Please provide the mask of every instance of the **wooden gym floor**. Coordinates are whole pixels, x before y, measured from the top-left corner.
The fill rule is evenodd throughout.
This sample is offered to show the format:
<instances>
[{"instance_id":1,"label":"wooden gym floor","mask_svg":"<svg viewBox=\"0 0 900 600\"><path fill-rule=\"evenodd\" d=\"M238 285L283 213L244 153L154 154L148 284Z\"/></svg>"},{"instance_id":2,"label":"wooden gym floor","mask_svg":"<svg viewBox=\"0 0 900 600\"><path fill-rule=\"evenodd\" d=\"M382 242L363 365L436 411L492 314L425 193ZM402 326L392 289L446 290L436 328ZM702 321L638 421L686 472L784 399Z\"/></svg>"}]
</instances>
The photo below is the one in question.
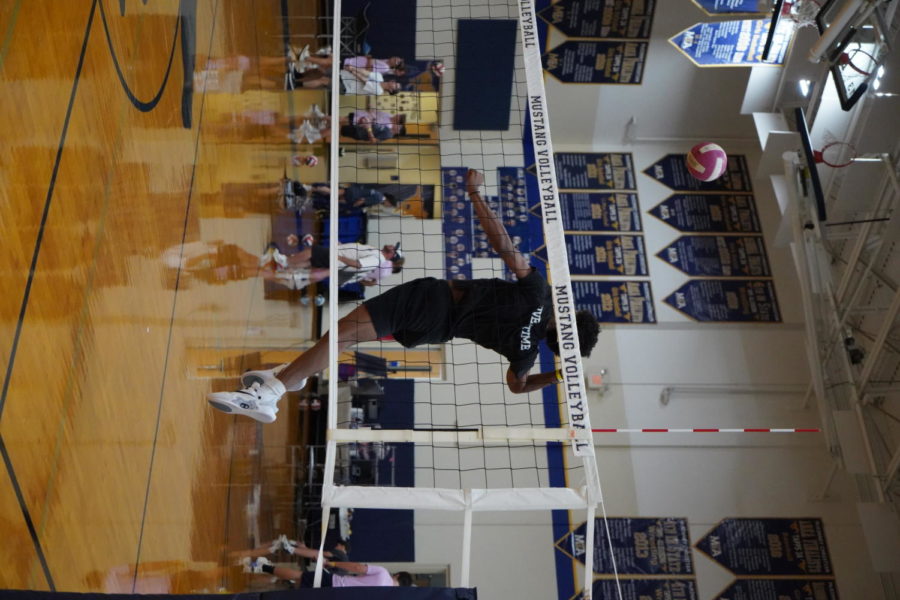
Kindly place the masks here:
<instances>
[{"instance_id":1,"label":"wooden gym floor","mask_svg":"<svg viewBox=\"0 0 900 600\"><path fill-rule=\"evenodd\" d=\"M251 192L279 180L292 151L284 131L253 116L264 110L289 118L311 102L325 102L321 92L285 93L275 67L259 57L282 57L285 34L298 43L315 34L314 0L5 0L0 3L0 222L3 226L0 354L5 365L0 403L0 587L66 591L171 592L242 590L250 584L227 554L292 525L291 444L297 444L297 418L282 419L262 437L256 423L209 410L203 396L212 388L232 386L244 363L293 353L310 335L310 308L264 300L262 281L247 271L225 274L212 265L179 263L181 245L215 247L218 240L238 245L250 260L267 244L274 199ZM243 68L243 94L218 93L199 84L222 75L207 66L211 57ZM323 159L313 177L327 177ZM324 147L301 149L324 155Z\"/></svg>"}]
</instances>

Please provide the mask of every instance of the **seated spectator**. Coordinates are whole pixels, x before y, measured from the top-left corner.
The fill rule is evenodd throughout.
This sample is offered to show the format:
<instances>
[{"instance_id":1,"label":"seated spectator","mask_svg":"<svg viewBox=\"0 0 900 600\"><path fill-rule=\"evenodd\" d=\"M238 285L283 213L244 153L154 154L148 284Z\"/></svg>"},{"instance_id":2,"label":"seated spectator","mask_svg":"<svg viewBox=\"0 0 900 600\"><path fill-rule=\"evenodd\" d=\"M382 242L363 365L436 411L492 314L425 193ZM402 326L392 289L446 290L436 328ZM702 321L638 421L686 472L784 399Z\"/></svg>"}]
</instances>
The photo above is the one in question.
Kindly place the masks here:
<instances>
[{"instance_id":1,"label":"seated spectator","mask_svg":"<svg viewBox=\"0 0 900 600\"><path fill-rule=\"evenodd\" d=\"M406 114L392 115L384 111L371 110L357 110L349 113L347 117L341 119L341 135L362 141L373 143L406 134Z\"/></svg>"}]
</instances>

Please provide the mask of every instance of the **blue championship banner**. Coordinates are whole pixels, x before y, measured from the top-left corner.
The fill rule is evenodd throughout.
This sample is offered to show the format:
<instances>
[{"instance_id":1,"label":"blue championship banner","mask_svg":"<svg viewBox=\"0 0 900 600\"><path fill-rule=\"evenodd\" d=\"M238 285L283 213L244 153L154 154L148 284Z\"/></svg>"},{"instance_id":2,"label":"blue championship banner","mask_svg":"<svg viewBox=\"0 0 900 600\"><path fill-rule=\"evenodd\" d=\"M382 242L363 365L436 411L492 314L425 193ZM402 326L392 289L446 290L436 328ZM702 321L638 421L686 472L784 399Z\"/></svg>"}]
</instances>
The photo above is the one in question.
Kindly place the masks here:
<instances>
[{"instance_id":1,"label":"blue championship banner","mask_svg":"<svg viewBox=\"0 0 900 600\"><path fill-rule=\"evenodd\" d=\"M673 194L648 212L680 232L717 233L761 233L761 226L753 195Z\"/></svg>"},{"instance_id":2,"label":"blue championship banner","mask_svg":"<svg viewBox=\"0 0 900 600\"><path fill-rule=\"evenodd\" d=\"M836 582L832 580L794 579L737 579L713 600L770 600L774 599L799 600L839 600Z\"/></svg>"},{"instance_id":3,"label":"blue championship banner","mask_svg":"<svg viewBox=\"0 0 900 600\"><path fill-rule=\"evenodd\" d=\"M539 11L539 16L547 22L569 37L582 38L649 39L655 6L655 0L562 0Z\"/></svg>"},{"instance_id":4,"label":"blue championship banner","mask_svg":"<svg viewBox=\"0 0 900 600\"><path fill-rule=\"evenodd\" d=\"M636 190L635 174L632 155L628 153L564 153L556 152L554 157L559 189L578 190Z\"/></svg>"},{"instance_id":5,"label":"blue championship banner","mask_svg":"<svg viewBox=\"0 0 900 600\"><path fill-rule=\"evenodd\" d=\"M643 236L636 235L582 234L565 235L571 275L612 275L645 276L649 275Z\"/></svg>"},{"instance_id":6,"label":"blue championship banner","mask_svg":"<svg viewBox=\"0 0 900 600\"><path fill-rule=\"evenodd\" d=\"M561 192L560 197L563 223L565 231L592 231L637 232L642 231L642 226L637 193L627 193Z\"/></svg>"},{"instance_id":7,"label":"blue championship banner","mask_svg":"<svg viewBox=\"0 0 900 600\"><path fill-rule=\"evenodd\" d=\"M544 69L563 83L608 84L641 84L648 46L648 42L619 40L575 41L568 40L545 53L542 58Z\"/></svg>"},{"instance_id":8,"label":"blue championship banner","mask_svg":"<svg viewBox=\"0 0 900 600\"><path fill-rule=\"evenodd\" d=\"M695 545L702 552L737 576L832 576L833 572L826 541L823 521L817 518L729 518L721 521Z\"/></svg>"},{"instance_id":9,"label":"blue championship banner","mask_svg":"<svg viewBox=\"0 0 900 600\"><path fill-rule=\"evenodd\" d=\"M728 155L726 172L718 179L708 182L703 182L691 175L688 170L683 155L675 154L669 154L644 170L645 174L675 191L696 192L704 191L715 192L732 192L737 193L744 192L748 193L752 192L751 176L745 157L741 155Z\"/></svg>"},{"instance_id":10,"label":"blue championship banner","mask_svg":"<svg viewBox=\"0 0 900 600\"><path fill-rule=\"evenodd\" d=\"M592 586L592 598L599 600L606 599L619 599L619 588L622 594L622 600L645 600L649 599L670 600L698 600L696 582L692 579L645 579L641 580L627 579L621 579L618 586L614 579L597 579ZM580 593L576 598L580 600L584 596Z\"/></svg>"},{"instance_id":11,"label":"blue championship banner","mask_svg":"<svg viewBox=\"0 0 900 600\"><path fill-rule=\"evenodd\" d=\"M747 322L770 323L782 322L773 282L769 280L746 280L692 279L683 285L665 299L665 303L695 320L702 322Z\"/></svg>"},{"instance_id":12,"label":"blue championship banner","mask_svg":"<svg viewBox=\"0 0 900 600\"><path fill-rule=\"evenodd\" d=\"M767 61L763 62L762 58L771 18L722 21L696 24L673 37L668 41L699 67L724 66L782 65L784 61L785 56L793 35L793 22L789 19L780 19L777 24Z\"/></svg>"},{"instance_id":13,"label":"blue championship banner","mask_svg":"<svg viewBox=\"0 0 900 600\"><path fill-rule=\"evenodd\" d=\"M462 167L444 167L442 171L443 200L442 205L442 230L444 237L445 263L445 275L447 279L472 279L473 275L472 264L473 248L472 221L473 211L471 203L465 194L465 177L467 170Z\"/></svg>"},{"instance_id":14,"label":"blue championship banner","mask_svg":"<svg viewBox=\"0 0 900 600\"><path fill-rule=\"evenodd\" d=\"M715 15L724 14L734 15L737 14L767 14L771 12L772 1L768 0L693 0L702 10L711 16Z\"/></svg>"},{"instance_id":15,"label":"blue championship banner","mask_svg":"<svg viewBox=\"0 0 900 600\"><path fill-rule=\"evenodd\" d=\"M646 281L573 281L572 286L575 305L582 309L590 311L600 323L656 323L651 284Z\"/></svg>"},{"instance_id":16,"label":"blue championship banner","mask_svg":"<svg viewBox=\"0 0 900 600\"><path fill-rule=\"evenodd\" d=\"M771 274L762 236L683 235L656 254L659 258L688 275L695 276L730 277L769 277Z\"/></svg>"},{"instance_id":17,"label":"blue championship banner","mask_svg":"<svg viewBox=\"0 0 900 600\"><path fill-rule=\"evenodd\" d=\"M662 518L608 518L605 523L601 517L595 520L594 554L593 571L598 574L641 575L676 576L693 575L694 571L687 519L666 517ZM583 563L585 555L585 542L586 522L582 524L557 542L557 547ZM613 556L610 555L610 539ZM609 539L607 535L607 526L609 530Z\"/></svg>"},{"instance_id":18,"label":"blue championship banner","mask_svg":"<svg viewBox=\"0 0 900 600\"><path fill-rule=\"evenodd\" d=\"M566 234L565 238L570 274L575 275L625 276L649 276L643 235L592 234ZM541 260L548 261L546 246L541 246L535 253Z\"/></svg>"}]
</instances>

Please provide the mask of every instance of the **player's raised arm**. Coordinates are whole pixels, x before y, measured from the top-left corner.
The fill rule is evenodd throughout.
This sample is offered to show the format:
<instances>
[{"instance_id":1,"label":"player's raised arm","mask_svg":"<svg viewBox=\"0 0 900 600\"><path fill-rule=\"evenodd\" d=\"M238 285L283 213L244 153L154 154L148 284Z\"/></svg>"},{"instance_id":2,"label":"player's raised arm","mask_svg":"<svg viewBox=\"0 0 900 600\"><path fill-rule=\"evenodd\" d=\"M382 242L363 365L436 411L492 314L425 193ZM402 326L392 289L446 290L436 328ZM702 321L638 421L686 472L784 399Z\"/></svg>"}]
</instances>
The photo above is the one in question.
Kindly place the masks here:
<instances>
[{"instance_id":1,"label":"player's raised arm","mask_svg":"<svg viewBox=\"0 0 900 600\"><path fill-rule=\"evenodd\" d=\"M475 212L493 248L500 256L509 269L513 271L518 279L522 279L530 274L532 269L524 256L516 249L500 219L487 204L481 196L480 190L484 182L483 174L475 170L470 169L467 173L466 182L467 193L472 201Z\"/></svg>"}]
</instances>

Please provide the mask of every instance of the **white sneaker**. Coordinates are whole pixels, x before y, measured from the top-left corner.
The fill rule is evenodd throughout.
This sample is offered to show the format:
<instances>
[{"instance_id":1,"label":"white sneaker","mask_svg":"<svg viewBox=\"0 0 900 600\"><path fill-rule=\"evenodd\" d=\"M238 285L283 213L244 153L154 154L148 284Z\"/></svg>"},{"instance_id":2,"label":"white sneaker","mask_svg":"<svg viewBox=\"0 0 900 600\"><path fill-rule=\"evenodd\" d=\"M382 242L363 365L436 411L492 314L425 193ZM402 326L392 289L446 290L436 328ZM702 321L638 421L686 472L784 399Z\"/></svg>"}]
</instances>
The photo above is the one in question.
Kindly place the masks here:
<instances>
[{"instance_id":1,"label":"white sneaker","mask_svg":"<svg viewBox=\"0 0 900 600\"><path fill-rule=\"evenodd\" d=\"M243 568L243 572L248 573L265 573L262 569L263 566L272 564L269 560L264 557L250 558L252 557L244 557L240 562Z\"/></svg>"},{"instance_id":2,"label":"white sneaker","mask_svg":"<svg viewBox=\"0 0 900 600\"><path fill-rule=\"evenodd\" d=\"M305 119L300 125L299 127L294 130L293 135L295 136L294 143L301 143L304 138L311 144L313 144L322 139L321 131L312 124L309 119Z\"/></svg>"},{"instance_id":3,"label":"white sneaker","mask_svg":"<svg viewBox=\"0 0 900 600\"><path fill-rule=\"evenodd\" d=\"M264 384L255 383L241 390L230 392L219 392L207 394L207 399L211 406L223 412L244 415L264 423L271 423L276 420L277 410L277 402L286 392L284 385L278 380L273 377L273 382Z\"/></svg>"},{"instance_id":4,"label":"white sneaker","mask_svg":"<svg viewBox=\"0 0 900 600\"><path fill-rule=\"evenodd\" d=\"M327 115L321 109L318 104L312 104L309 110L304 116L314 117L319 118L323 118Z\"/></svg>"},{"instance_id":5,"label":"white sneaker","mask_svg":"<svg viewBox=\"0 0 900 600\"><path fill-rule=\"evenodd\" d=\"M285 363L268 370L251 370L247 371L241 375L241 384L248 388L255 383L262 384L266 384L277 380L277 375L287 367L289 363Z\"/></svg>"},{"instance_id":6,"label":"white sneaker","mask_svg":"<svg viewBox=\"0 0 900 600\"><path fill-rule=\"evenodd\" d=\"M278 250L272 246L269 246L266 250L260 257L259 264L260 267L265 267L274 260L274 252Z\"/></svg>"},{"instance_id":7,"label":"white sneaker","mask_svg":"<svg viewBox=\"0 0 900 600\"><path fill-rule=\"evenodd\" d=\"M275 553L282 549L293 555L298 545L296 541L289 539L285 534L281 534L278 539L274 540L269 549L271 553Z\"/></svg>"},{"instance_id":8,"label":"white sneaker","mask_svg":"<svg viewBox=\"0 0 900 600\"><path fill-rule=\"evenodd\" d=\"M276 247L272 253L272 257L277 265L284 269L288 268L288 257L280 252Z\"/></svg>"},{"instance_id":9,"label":"white sneaker","mask_svg":"<svg viewBox=\"0 0 900 600\"><path fill-rule=\"evenodd\" d=\"M296 54L299 63L305 64L306 59L310 57L309 45L308 44L301 48L300 52Z\"/></svg>"}]
</instances>

